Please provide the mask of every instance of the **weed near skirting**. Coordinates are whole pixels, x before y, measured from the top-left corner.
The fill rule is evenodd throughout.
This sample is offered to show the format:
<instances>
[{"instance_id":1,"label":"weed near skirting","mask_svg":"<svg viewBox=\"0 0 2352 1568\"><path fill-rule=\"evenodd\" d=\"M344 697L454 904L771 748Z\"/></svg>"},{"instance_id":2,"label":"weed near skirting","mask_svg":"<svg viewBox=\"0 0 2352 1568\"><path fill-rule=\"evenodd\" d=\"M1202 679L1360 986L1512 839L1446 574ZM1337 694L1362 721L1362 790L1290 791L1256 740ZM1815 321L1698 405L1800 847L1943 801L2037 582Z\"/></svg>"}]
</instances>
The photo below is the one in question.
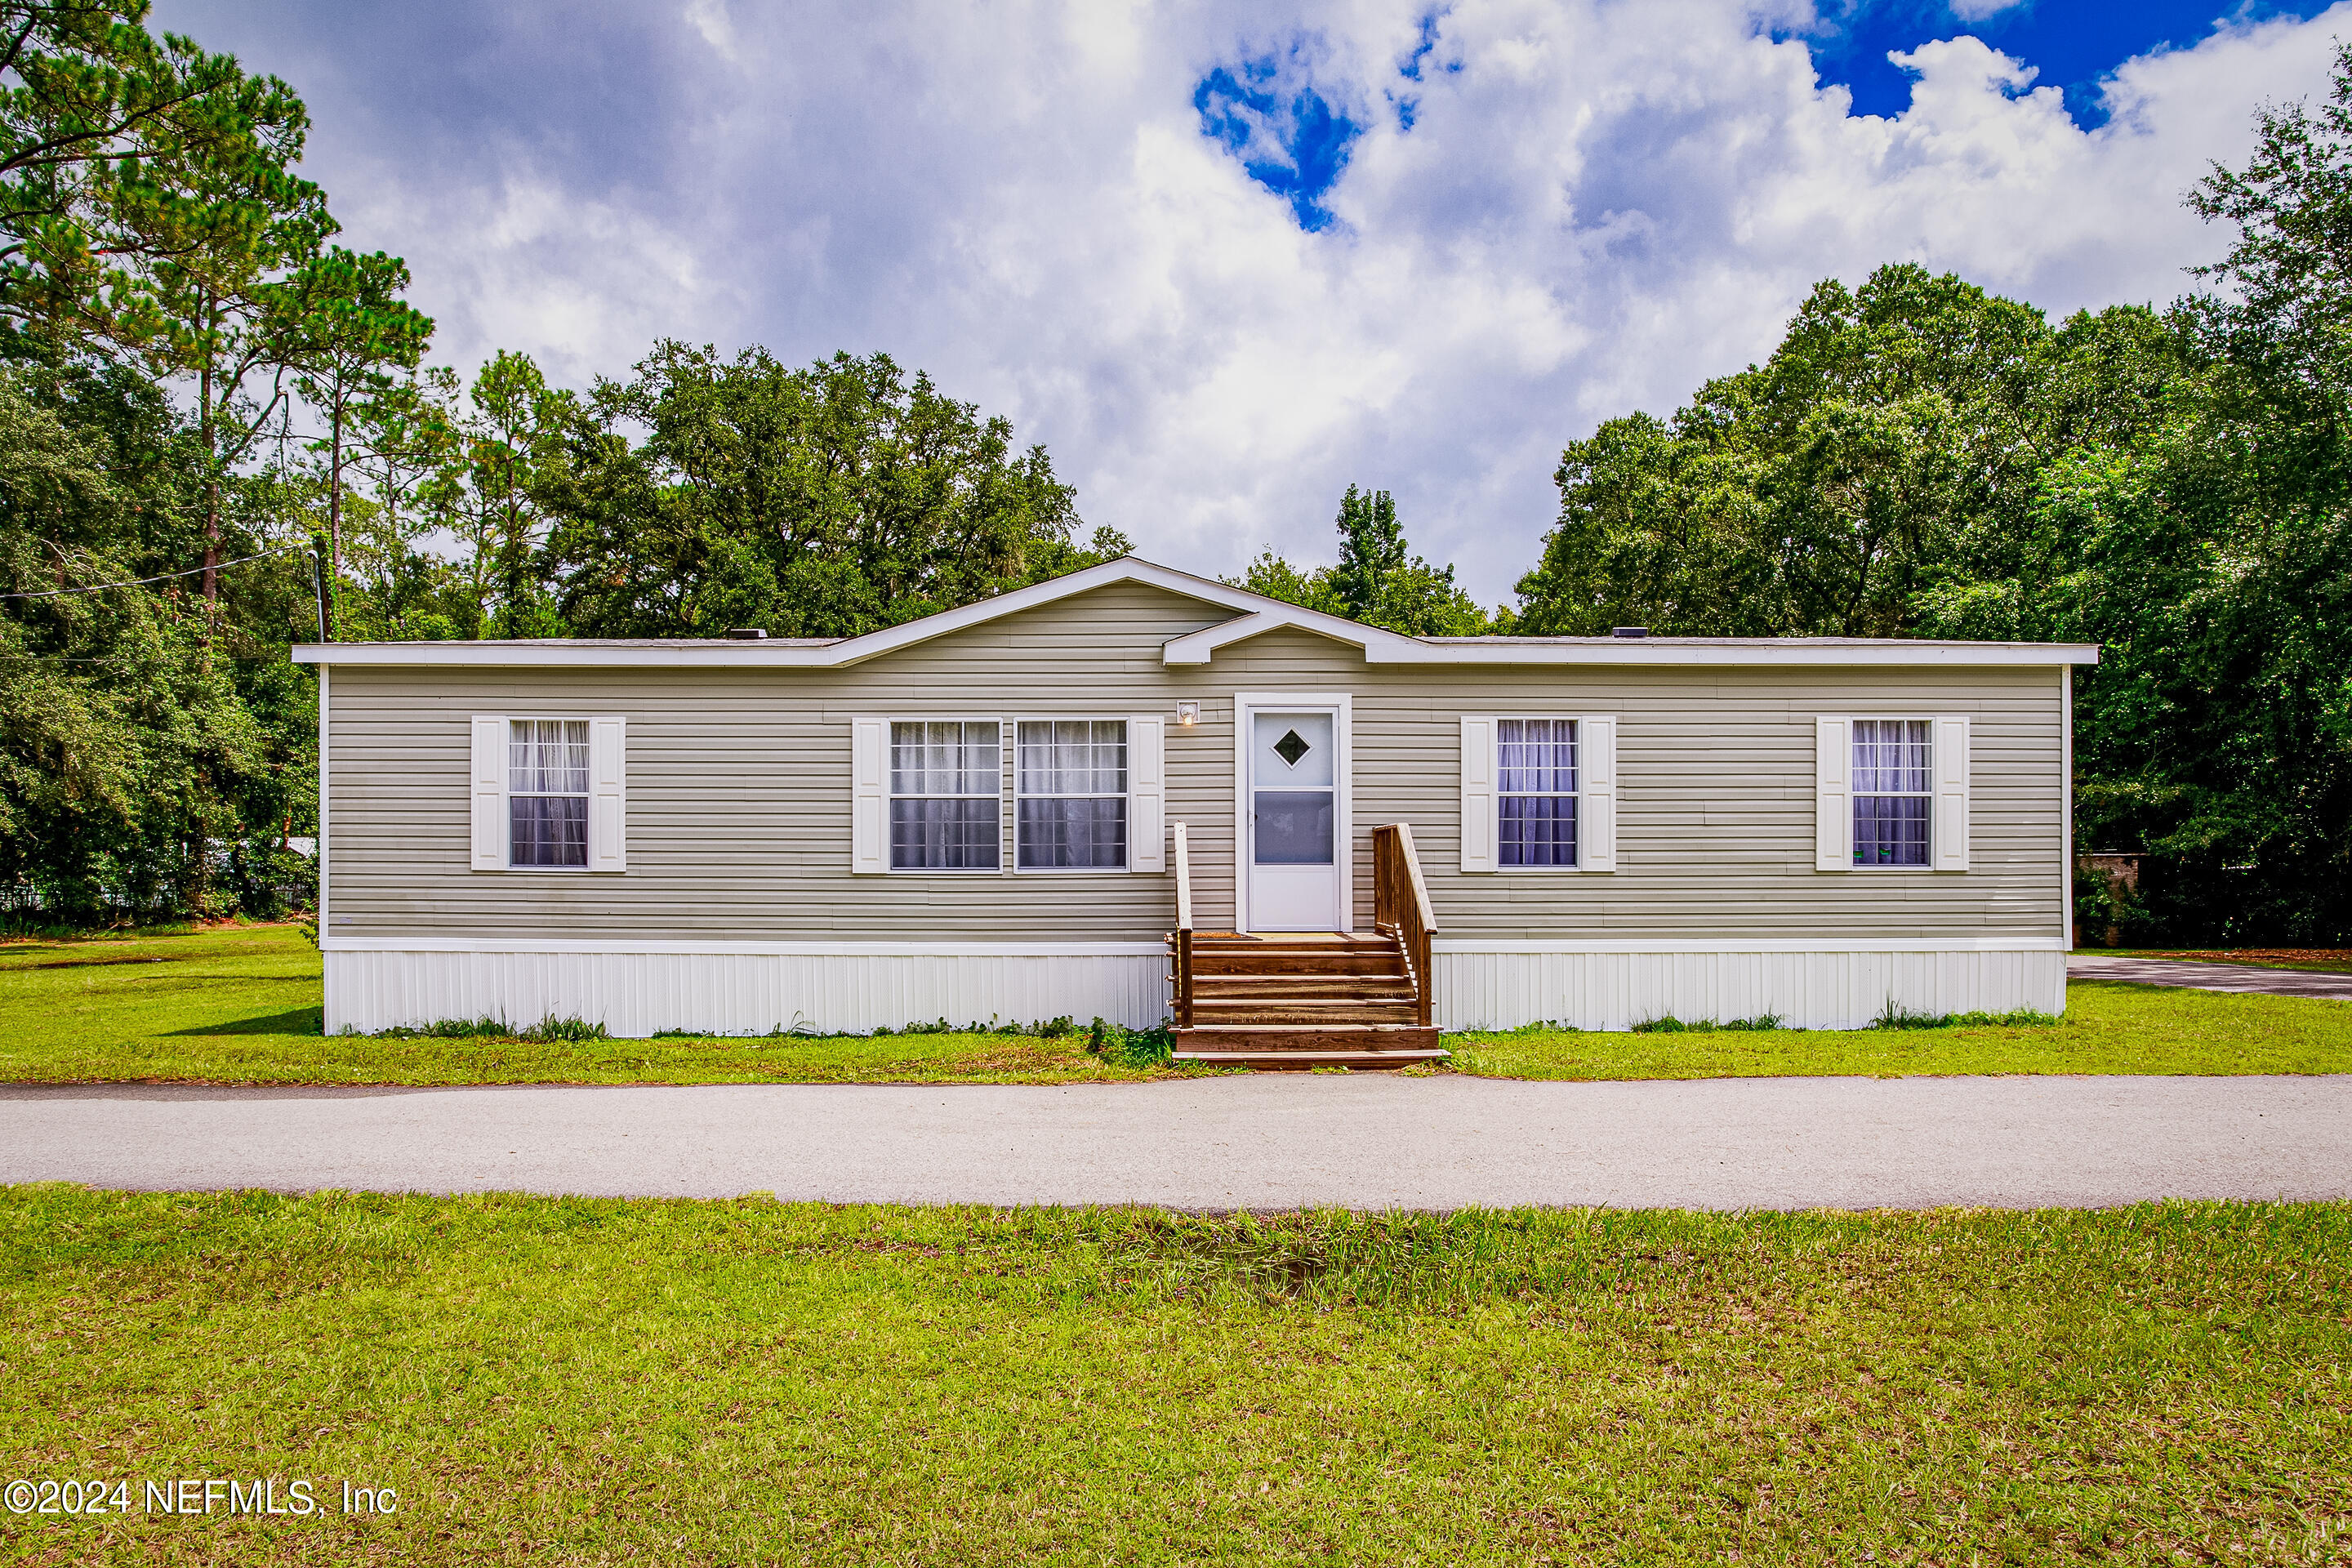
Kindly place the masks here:
<instances>
[{"instance_id":1,"label":"weed near skirting","mask_svg":"<svg viewBox=\"0 0 2352 1568\"><path fill-rule=\"evenodd\" d=\"M531 1026L519 1029L504 1019L488 1016L476 1019L441 1019L420 1026L394 1026L362 1037L387 1039L440 1038L465 1039L508 1039L544 1043L608 1039L606 1026L574 1016L558 1017L551 1015ZM362 1031L348 1026L339 1033L348 1037L362 1037Z\"/></svg>"},{"instance_id":2,"label":"weed near skirting","mask_svg":"<svg viewBox=\"0 0 2352 1568\"><path fill-rule=\"evenodd\" d=\"M1785 1027L1785 1020L1781 1015L1768 1013L1750 1017L1720 1022L1710 1019L1685 1021L1669 1015L1631 1025L1631 1032L1647 1034L1738 1032L1759 1032L1777 1030Z\"/></svg>"},{"instance_id":3,"label":"weed near skirting","mask_svg":"<svg viewBox=\"0 0 2352 1568\"><path fill-rule=\"evenodd\" d=\"M1132 1029L1095 1017L1088 1032L1087 1050L1111 1065L1129 1068L1147 1069L1169 1065L1172 1055L1173 1031L1167 1020L1148 1029Z\"/></svg>"},{"instance_id":4,"label":"weed near skirting","mask_svg":"<svg viewBox=\"0 0 2352 1568\"><path fill-rule=\"evenodd\" d=\"M1953 1014L1935 1014L1906 1008L1890 997L1870 1026L1881 1029L1936 1029L1956 1027L2050 1027L2059 1025L2058 1016L2030 1009L2019 1009L2004 1013L1971 1012Z\"/></svg>"}]
</instances>

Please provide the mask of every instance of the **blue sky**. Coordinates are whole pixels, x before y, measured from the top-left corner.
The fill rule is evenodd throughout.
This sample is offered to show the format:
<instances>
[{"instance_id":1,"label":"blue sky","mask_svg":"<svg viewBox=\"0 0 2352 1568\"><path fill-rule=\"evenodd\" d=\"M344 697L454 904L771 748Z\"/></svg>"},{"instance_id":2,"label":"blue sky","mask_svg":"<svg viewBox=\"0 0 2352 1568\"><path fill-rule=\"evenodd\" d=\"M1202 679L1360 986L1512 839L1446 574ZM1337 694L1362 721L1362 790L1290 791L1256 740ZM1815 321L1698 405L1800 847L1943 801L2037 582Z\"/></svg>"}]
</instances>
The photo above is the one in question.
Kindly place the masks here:
<instances>
[{"instance_id":1,"label":"blue sky","mask_svg":"<svg viewBox=\"0 0 2352 1568\"><path fill-rule=\"evenodd\" d=\"M2103 82L2119 65L2159 50L2192 48L2226 22L2240 25L2278 17L2308 18L2328 8L2311 0L2256 0L2242 5L2221 5L2214 0L2028 0L2005 5L1988 0L1958 7L1934 0L1870 0L1842 5L1832 1L1815 23L1771 29L1779 37L1798 39L1809 46L1823 80L1849 88L1856 114L1889 116L1900 113L1910 101L1912 77L1886 58L1930 40L1969 34L2036 69L2035 86L2060 88L2073 118L2087 129L2105 122Z\"/></svg>"},{"instance_id":2,"label":"blue sky","mask_svg":"<svg viewBox=\"0 0 2352 1568\"><path fill-rule=\"evenodd\" d=\"M1898 259L1950 270L2052 311L2175 297L2224 242L2179 203L2210 161L2242 158L2257 103L2324 91L2334 36L2352 37L2352 0L2328 12L2178 5L1884 4L1816 12L1800 0L1248 0L1169 6L1046 0L956 8L914 0L559 0L509 6L468 0L156 0L155 21L291 80L315 118L307 171L328 187L350 243L405 256L443 359L467 370L499 347L530 352L561 382L622 374L659 337L768 348L789 361L883 349L1048 446L1089 522L1114 523L1170 565L1229 574L1269 542L1302 561L1328 560L1337 500L1349 482L1392 490L1413 542L1493 601L1532 563L1555 509L1559 447L1616 413L1672 410L1703 380L1763 356L1811 286Z\"/></svg>"},{"instance_id":3,"label":"blue sky","mask_svg":"<svg viewBox=\"0 0 2352 1568\"><path fill-rule=\"evenodd\" d=\"M1972 36L2031 69L2032 88L2057 88L2071 120L2084 131L2099 128L2111 117L2107 89L2117 68L2147 56L2193 49L2221 30L2269 21L2309 19L2329 9L2323 0L2250 0L2226 8L2210 0L2137 0L2130 4L2075 0L1830 0L1801 17L1759 25L1759 34L1806 48L1821 83L1847 89L1852 115L1896 118L1909 108L1916 73L1897 59L1925 43ZM1252 179L1287 202L1301 229L1321 231L1334 219L1323 198L1343 175L1352 149L1372 120L1317 81L1315 36L1303 33L1276 47L1220 61L1202 76L1192 97L1204 132L1234 155ZM1434 9L1417 18L1418 31L1371 107L1412 131L1425 73L1459 72L1462 61L1436 56L1445 12Z\"/></svg>"}]
</instances>

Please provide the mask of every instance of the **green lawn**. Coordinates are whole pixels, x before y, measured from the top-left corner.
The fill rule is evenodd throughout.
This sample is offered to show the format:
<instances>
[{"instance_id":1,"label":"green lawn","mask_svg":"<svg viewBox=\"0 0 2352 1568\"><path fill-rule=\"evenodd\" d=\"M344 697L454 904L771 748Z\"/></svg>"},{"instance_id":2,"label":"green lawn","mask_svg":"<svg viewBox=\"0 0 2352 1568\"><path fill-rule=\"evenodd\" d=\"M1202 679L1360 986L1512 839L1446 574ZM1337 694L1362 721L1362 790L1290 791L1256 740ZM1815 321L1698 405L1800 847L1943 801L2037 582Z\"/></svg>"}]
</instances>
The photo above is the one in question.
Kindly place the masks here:
<instances>
[{"instance_id":1,"label":"green lawn","mask_svg":"<svg viewBox=\"0 0 2352 1568\"><path fill-rule=\"evenodd\" d=\"M1165 1072L1113 1066L1086 1052L1083 1034L1053 1040L991 1033L876 1037L541 1041L508 1038L376 1038L320 1036L319 956L294 927L228 927L167 936L0 943L0 1081L151 1080L270 1083L684 1082L1087 1082L1165 1076ZM1622 1034L1538 1031L1450 1037L1456 1072L1531 1079L1641 1079L1776 1075L2020 1073L2311 1073L2352 1071L2352 1005L2329 1000L2228 994L2099 983L2074 983L2063 1023L1930 1029Z\"/></svg>"},{"instance_id":2,"label":"green lawn","mask_svg":"<svg viewBox=\"0 0 2352 1568\"><path fill-rule=\"evenodd\" d=\"M2174 1205L2111 1211L1726 1216L1593 1211L1213 1219L1129 1211L931 1210L514 1198L112 1194L53 1187L0 1190L0 1477L127 1479L135 1510L148 1478L306 1479L328 1510L312 1518L0 1518L0 1558L29 1563L2325 1563L2352 1554L2352 1205ZM397 1490L389 1518L338 1512L343 1481Z\"/></svg>"},{"instance_id":3,"label":"green lawn","mask_svg":"<svg viewBox=\"0 0 2352 1568\"><path fill-rule=\"evenodd\" d=\"M160 937L0 943L0 1081L115 1080L441 1084L510 1082L1031 1082L1108 1081L1159 1075L1110 1066L1086 1052L1083 1034L1053 1040L1006 1035L945 1034L866 1037L536 1041L509 1038L381 1038L321 1036L320 957L295 926L227 927Z\"/></svg>"},{"instance_id":4,"label":"green lawn","mask_svg":"<svg viewBox=\"0 0 2352 1568\"><path fill-rule=\"evenodd\" d=\"M1822 1075L2352 1073L2352 1003L2077 981L2069 984L2067 1013L2057 1026L1662 1034L1520 1032L1450 1037L1456 1069L1487 1076L1559 1079L1675 1079L1749 1076Z\"/></svg>"}]
</instances>

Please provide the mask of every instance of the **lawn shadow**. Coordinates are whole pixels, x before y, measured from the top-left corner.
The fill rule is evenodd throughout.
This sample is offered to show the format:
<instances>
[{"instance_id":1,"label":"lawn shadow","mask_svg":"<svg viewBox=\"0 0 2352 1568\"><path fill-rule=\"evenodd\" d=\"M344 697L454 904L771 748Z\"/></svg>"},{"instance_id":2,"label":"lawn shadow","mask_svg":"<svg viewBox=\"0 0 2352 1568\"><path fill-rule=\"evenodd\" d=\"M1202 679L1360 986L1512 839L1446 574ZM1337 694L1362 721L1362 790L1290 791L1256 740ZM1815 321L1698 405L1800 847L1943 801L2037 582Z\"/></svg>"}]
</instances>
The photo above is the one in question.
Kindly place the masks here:
<instances>
[{"instance_id":1,"label":"lawn shadow","mask_svg":"<svg viewBox=\"0 0 2352 1568\"><path fill-rule=\"evenodd\" d=\"M308 1035L323 1037L323 1009L318 1005L270 1015L166 1032L169 1037L255 1035Z\"/></svg>"}]
</instances>

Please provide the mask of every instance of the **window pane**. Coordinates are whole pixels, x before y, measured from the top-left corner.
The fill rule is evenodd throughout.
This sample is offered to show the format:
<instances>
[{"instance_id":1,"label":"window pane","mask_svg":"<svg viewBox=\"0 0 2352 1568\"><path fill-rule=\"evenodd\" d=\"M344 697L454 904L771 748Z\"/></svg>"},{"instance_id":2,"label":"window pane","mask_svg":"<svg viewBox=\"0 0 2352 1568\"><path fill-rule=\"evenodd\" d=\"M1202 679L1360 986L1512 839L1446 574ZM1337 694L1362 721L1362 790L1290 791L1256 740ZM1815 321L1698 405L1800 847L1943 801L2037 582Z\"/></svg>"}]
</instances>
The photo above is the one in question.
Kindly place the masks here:
<instances>
[{"instance_id":1,"label":"window pane","mask_svg":"<svg viewBox=\"0 0 2352 1568\"><path fill-rule=\"evenodd\" d=\"M1078 720L1024 721L1018 726L1018 792L1023 795L1122 795L1127 791L1126 721Z\"/></svg>"},{"instance_id":2,"label":"window pane","mask_svg":"<svg viewBox=\"0 0 2352 1568\"><path fill-rule=\"evenodd\" d=\"M999 805L995 799L898 799L891 802L891 864L894 868L995 869L1000 862Z\"/></svg>"},{"instance_id":3,"label":"window pane","mask_svg":"<svg viewBox=\"0 0 2352 1568\"><path fill-rule=\"evenodd\" d=\"M1517 795L1500 799L1499 863L1505 866L1571 866L1575 864L1575 797L1570 796Z\"/></svg>"},{"instance_id":4,"label":"window pane","mask_svg":"<svg viewBox=\"0 0 2352 1568\"><path fill-rule=\"evenodd\" d=\"M1024 868L1117 868L1126 866L1126 801L1122 798L1095 799L1023 799L1018 802L1018 866Z\"/></svg>"},{"instance_id":5,"label":"window pane","mask_svg":"<svg viewBox=\"0 0 2352 1568\"><path fill-rule=\"evenodd\" d=\"M517 795L510 797L510 864L519 867L585 867L587 863L587 801L583 795Z\"/></svg>"},{"instance_id":6,"label":"window pane","mask_svg":"<svg viewBox=\"0 0 2352 1568\"><path fill-rule=\"evenodd\" d=\"M544 721L519 720L510 721L509 752L509 790L514 793L585 795L589 789L589 724L584 721Z\"/></svg>"},{"instance_id":7,"label":"window pane","mask_svg":"<svg viewBox=\"0 0 2352 1568\"><path fill-rule=\"evenodd\" d=\"M1864 721L1853 723L1853 789L1855 793L1926 794L1930 790L1931 726L1928 721Z\"/></svg>"},{"instance_id":8,"label":"window pane","mask_svg":"<svg viewBox=\"0 0 2352 1568\"><path fill-rule=\"evenodd\" d=\"M1333 863L1333 794L1328 791L1257 791L1255 796L1255 863L1264 865L1326 865Z\"/></svg>"},{"instance_id":9,"label":"window pane","mask_svg":"<svg viewBox=\"0 0 2352 1568\"><path fill-rule=\"evenodd\" d=\"M1574 721L1565 720L1504 720L1498 723L1499 789L1504 794L1571 794L1576 790L1575 771Z\"/></svg>"},{"instance_id":10,"label":"window pane","mask_svg":"<svg viewBox=\"0 0 2352 1568\"><path fill-rule=\"evenodd\" d=\"M999 725L994 721L900 721L892 724L891 789L895 795L998 795L1001 786Z\"/></svg>"},{"instance_id":11,"label":"window pane","mask_svg":"<svg viewBox=\"0 0 2352 1568\"><path fill-rule=\"evenodd\" d=\"M1862 865L1925 865L1928 863L1928 798L1923 795L1858 796L1854 800L1854 863Z\"/></svg>"}]
</instances>

